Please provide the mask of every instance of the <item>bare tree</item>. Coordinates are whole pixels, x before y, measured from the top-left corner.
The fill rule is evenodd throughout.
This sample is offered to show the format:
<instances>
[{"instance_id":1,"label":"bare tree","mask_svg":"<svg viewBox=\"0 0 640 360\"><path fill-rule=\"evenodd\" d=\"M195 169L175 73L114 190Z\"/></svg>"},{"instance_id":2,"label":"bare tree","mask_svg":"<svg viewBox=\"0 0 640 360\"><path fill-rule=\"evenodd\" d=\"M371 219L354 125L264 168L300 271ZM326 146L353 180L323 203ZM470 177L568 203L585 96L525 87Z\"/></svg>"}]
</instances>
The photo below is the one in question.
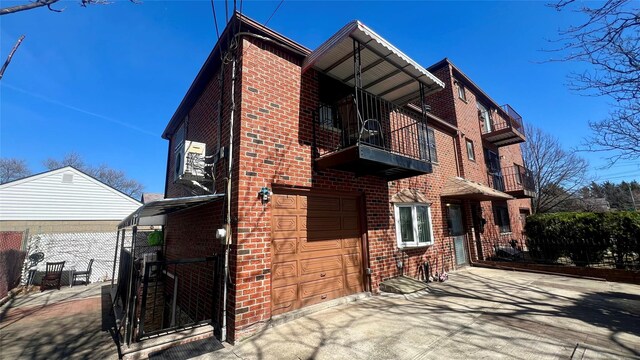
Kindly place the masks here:
<instances>
[{"instance_id":1,"label":"bare tree","mask_svg":"<svg viewBox=\"0 0 640 360\"><path fill-rule=\"evenodd\" d=\"M561 207L571 201L574 196L587 182L586 175L588 167L587 161L573 152L563 149L557 138L528 123L526 130L528 140L522 145L522 149L525 166L532 171L534 180L536 196L533 200L533 213L549 212Z\"/></svg>"},{"instance_id":2,"label":"bare tree","mask_svg":"<svg viewBox=\"0 0 640 360\"><path fill-rule=\"evenodd\" d=\"M607 119L589 122L593 135L584 142L585 150L611 152L608 158L610 166L620 159L640 159L640 2L629 0L610 0L603 2L580 2L579 7L574 0L561 0L553 6L558 10L574 10L586 16L586 22L560 32L560 48L554 50L565 54L562 60L582 62L590 65L590 69L584 72L572 73L569 78L569 85L573 90L592 95L608 96L614 100L613 109Z\"/></svg>"},{"instance_id":3,"label":"bare tree","mask_svg":"<svg viewBox=\"0 0 640 360\"><path fill-rule=\"evenodd\" d=\"M34 9L42 7L46 7L50 10L56 12L62 12L64 9L58 9L52 8L52 4L53 5L61 0L34 0L24 4L16 5L3 8L0 8L0 15L5 15L18 12ZM109 0L80 0L80 5L84 7L95 4L102 5L109 4L113 2ZM138 3L138 0L130 0L131 2Z\"/></svg>"},{"instance_id":4,"label":"bare tree","mask_svg":"<svg viewBox=\"0 0 640 360\"><path fill-rule=\"evenodd\" d=\"M25 160L12 158L0 158L0 184L12 181L31 175L31 172L27 165Z\"/></svg>"},{"instance_id":5,"label":"bare tree","mask_svg":"<svg viewBox=\"0 0 640 360\"><path fill-rule=\"evenodd\" d=\"M43 166L49 170L53 170L67 166L71 166L75 168L83 171L87 168L80 154L76 152L71 152L64 155L65 156L61 159L48 158L42 162Z\"/></svg>"},{"instance_id":6,"label":"bare tree","mask_svg":"<svg viewBox=\"0 0 640 360\"><path fill-rule=\"evenodd\" d=\"M103 164L97 167L87 166L81 155L75 152L70 152L59 160L51 158L46 159L43 164L47 169L52 170L67 166L71 166L88 174L108 185L134 198L140 198L145 187L136 180L128 178L123 171L110 168L107 164Z\"/></svg>"}]
</instances>

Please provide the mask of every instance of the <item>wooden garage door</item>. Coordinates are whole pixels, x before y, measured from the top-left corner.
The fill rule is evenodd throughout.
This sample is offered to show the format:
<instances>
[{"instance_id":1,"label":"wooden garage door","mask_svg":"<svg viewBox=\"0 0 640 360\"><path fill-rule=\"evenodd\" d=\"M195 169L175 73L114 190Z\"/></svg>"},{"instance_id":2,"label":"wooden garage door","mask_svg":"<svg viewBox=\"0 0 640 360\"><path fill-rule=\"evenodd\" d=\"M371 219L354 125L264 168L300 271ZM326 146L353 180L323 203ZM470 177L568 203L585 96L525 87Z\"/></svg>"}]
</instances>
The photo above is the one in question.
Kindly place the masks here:
<instances>
[{"instance_id":1,"label":"wooden garage door","mask_svg":"<svg viewBox=\"0 0 640 360\"><path fill-rule=\"evenodd\" d=\"M363 291L362 257L361 240L357 197L324 195L317 195L312 192L274 194L272 205L272 315L276 315L306 306Z\"/></svg>"}]
</instances>

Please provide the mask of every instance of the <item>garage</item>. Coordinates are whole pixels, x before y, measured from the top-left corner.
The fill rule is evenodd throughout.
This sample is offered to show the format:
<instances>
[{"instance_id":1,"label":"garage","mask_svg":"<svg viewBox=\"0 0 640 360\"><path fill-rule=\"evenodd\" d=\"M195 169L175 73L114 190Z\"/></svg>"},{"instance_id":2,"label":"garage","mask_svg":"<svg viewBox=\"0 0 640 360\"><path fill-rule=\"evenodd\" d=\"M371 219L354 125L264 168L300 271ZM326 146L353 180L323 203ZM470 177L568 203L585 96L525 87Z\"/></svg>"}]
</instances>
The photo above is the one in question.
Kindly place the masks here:
<instances>
[{"instance_id":1,"label":"garage","mask_svg":"<svg viewBox=\"0 0 640 360\"><path fill-rule=\"evenodd\" d=\"M272 256L272 315L277 315L313 304L364 291L363 272L362 240L358 196L326 194L307 191L282 191L273 195L271 252Z\"/></svg>"}]
</instances>

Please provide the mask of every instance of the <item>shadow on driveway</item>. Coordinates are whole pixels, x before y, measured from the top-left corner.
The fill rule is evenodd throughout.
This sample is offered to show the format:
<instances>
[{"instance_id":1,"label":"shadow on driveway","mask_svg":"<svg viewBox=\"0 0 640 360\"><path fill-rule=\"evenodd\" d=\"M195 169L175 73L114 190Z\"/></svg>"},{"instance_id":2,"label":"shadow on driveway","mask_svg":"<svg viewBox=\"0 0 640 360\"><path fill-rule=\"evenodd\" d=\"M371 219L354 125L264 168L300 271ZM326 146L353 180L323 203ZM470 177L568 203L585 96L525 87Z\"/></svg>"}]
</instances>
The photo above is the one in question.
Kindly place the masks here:
<instances>
[{"instance_id":1,"label":"shadow on driveway","mask_svg":"<svg viewBox=\"0 0 640 360\"><path fill-rule=\"evenodd\" d=\"M117 348L112 336L115 321L110 312L109 286L98 283L86 286L46 291L42 293L32 293L20 295L4 306L0 312L0 347L2 351L2 358L13 359L64 359L68 358L87 359L118 359Z\"/></svg>"}]
</instances>

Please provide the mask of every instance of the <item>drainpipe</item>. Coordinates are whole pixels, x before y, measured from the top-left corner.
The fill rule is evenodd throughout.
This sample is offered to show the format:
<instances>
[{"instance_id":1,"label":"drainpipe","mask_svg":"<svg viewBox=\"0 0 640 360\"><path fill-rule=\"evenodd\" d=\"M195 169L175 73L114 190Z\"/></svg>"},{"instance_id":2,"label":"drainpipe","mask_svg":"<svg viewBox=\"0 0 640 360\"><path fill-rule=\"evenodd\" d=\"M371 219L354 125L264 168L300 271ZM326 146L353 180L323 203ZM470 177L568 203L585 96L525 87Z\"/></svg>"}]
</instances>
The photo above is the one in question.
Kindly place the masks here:
<instances>
[{"instance_id":1,"label":"drainpipe","mask_svg":"<svg viewBox=\"0 0 640 360\"><path fill-rule=\"evenodd\" d=\"M461 132L457 131L456 132L455 136L452 137L454 150L454 154L456 167L456 173L458 177L462 177L461 170L459 155L458 150L458 145L457 140L460 133Z\"/></svg>"},{"instance_id":2,"label":"drainpipe","mask_svg":"<svg viewBox=\"0 0 640 360\"><path fill-rule=\"evenodd\" d=\"M227 200L225 249L224 262L223 302L221 332L221 341L227 341L227 301L229 270L229 265L230 245L232 240L231 215L231 201L232 179L233 155L233 133L235 109L235 91L236 69L236 59L234 54L231 61L232 65L231 92L230 91L231 101L230 126L229 135L229 145L228 170L226 196Z\"/></svg>"}]
</instances>

